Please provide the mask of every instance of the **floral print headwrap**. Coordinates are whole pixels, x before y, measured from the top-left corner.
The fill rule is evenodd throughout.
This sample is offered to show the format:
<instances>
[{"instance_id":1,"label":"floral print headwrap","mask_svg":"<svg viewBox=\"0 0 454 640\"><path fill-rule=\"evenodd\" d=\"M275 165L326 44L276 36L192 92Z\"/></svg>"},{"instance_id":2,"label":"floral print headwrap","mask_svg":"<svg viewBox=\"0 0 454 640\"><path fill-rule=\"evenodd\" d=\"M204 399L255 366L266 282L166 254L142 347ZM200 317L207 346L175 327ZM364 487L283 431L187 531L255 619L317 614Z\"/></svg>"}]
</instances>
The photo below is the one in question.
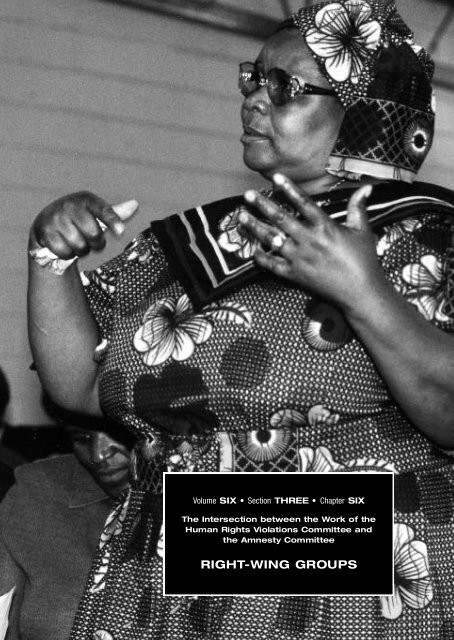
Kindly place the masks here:
<instances>
[{"instance_id":1,"label":"floral print headwrap","mask_svg":"<svg viewBox=\"0 0 454 640\"><path fill-rule=\"evenodd\" d=\"M287 21L299 29L312 55L321 71L333 87L345 111L338 139L328 160L326 170L331 174L351 179L365 175L387 180L400 180L412 182L431 146L434 132L435 106L431 84L434 68L433 62L425 50L414 43L413 34L398 13L393 0L340 0L302 8Z\"/></svg>"}]
</instances>

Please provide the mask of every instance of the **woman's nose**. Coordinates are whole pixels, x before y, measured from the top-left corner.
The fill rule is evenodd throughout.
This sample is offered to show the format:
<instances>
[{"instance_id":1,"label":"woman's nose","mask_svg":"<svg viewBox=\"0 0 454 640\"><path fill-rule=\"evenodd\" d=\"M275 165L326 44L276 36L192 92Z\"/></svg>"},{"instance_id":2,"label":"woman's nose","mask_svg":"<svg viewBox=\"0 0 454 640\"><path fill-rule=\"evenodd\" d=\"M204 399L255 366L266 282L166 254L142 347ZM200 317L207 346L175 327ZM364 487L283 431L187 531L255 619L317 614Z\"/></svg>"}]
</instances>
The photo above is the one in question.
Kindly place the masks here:
<instances>
[{"instance_id":1,"label":"woman's nose","mask_svg":"<svg viewBox=\"0 0 454 640\"><path fill-rule=\"evenodd\" d=\"M266 87L263 86L254 91L246 97L243 102L243 109L245 112L252 111L257 111L262 114L266 114L269 109L270 102Z\"/></svg>"}]
</instances>

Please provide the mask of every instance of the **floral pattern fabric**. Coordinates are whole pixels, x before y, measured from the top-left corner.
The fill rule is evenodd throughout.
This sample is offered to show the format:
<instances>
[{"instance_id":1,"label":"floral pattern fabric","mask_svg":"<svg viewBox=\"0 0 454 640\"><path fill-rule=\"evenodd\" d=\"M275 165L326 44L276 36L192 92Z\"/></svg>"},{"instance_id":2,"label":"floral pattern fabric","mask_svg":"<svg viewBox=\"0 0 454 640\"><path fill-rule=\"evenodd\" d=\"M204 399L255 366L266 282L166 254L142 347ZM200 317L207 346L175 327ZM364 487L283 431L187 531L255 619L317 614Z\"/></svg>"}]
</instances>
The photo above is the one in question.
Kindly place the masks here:
<instances>
[{"instance_id":1,"label":"floral pattern fabric","mask_svg":"<svg viewBox=\"0 0 454 640\"><path fill-rule=\"evenodd\" d=\"M261 637L270 640L447 640L454 624L454 459L438 449L410 424L395 405L375 367L337 309L271 276L248 284L195 311L180 283L176 281L152 232L148 229L120 256L84 278L87 295L104 339L100 370L100 399L105 412L135 434L137 442L133 453L132 484L128 505L119 505L106 527L72 631L72 640L109 637L113 640L248 640ZM162 596L162 471L180 472L205 471L353 472L381 471L395 473L395 593L393 597L337 597L183 598ZM377 253L388 278L422 317L444 331L454 332L453 246L454 216L428 210L377 230ZM228 253L233 236L227 222L219 230L219 243Z\"/></svg>"},{"instance_id":2,"label":"floral pattern fabric","mask_svg":"<svg viewBox=\"0 0 454 640\"><path fill-rule=\"evenodd\" d=\"M158 366L170 358L177 361L184 361L191 357L196 345L202 344L208 340L212 332L212 321L218 319L230 321L239 324L250 324L250 315L247 309L234 303L222 306L214 305L207 307L203 314L194 314L187 295L183 295L177 299L169 297L155 303L149 308L144 316L142 325L134 336L134 346L136 350L144 354L143 361L148 366Z\"/></svg>"},{"instance_id":3,"label":"floral pattern fabric","mask_svg":"<svg viewBox=\"0 0 454 640\"><path fill-rule=\"evenodd\" d=\"M318 11L315 17L315 27L306 31L306 43L313 52L325 60L326 71L335 81L340 82L350 80L353 84L357 84L363 68L363 61L371 51L377 49L381 34L381 24L376 20L372 20L372 7L367 3L360 0L347 0L344 4L336 3L327 4Z\"/></svg>"},{"instance_id":4,"label":"floral pattern fabric","mask_svg":"<svg viewBox=\"0 0 454 640\"><path fill-rule=\"evenodd\" d=\"M433 597L433 589L430 577L427 556L427 546L422 542L414 539L414 531L406 525L397 522L394 526L394 545L395 583L394 587L395 595L388 597L381 597L383 617L393 620L402 615L404 604L413 609L422 609L429 605Z\"/></svg>"},{"instance_id":5,"label":"floral pattern fabric","mask_svg":"<svg viewBox=\"0 0 454 640\"><path fill-rule=\"evenodd\" d=\"M222 218L219 224L219 232L218 243L221 248L228 253L232 253L243 259L251 258L258 243L252 236L248 234L241 227L239 220L239 216L242 210L247 211L247 208L239 206L235 209Z\"/></svg>"},{"instance_id":6,"label":"floral pattern fabric","mask_svg":"<svg viewBox=\"0 0 454 640\"><path fill-rule=\"evenodd\" d=\"M446 273L446 266L432 254L421 256L419 263L411 263L405 266L402 272L402 278L406 284L410 285L410 288L404 289L403 293L405 297L417 307L427 320L431 320L435 319L439 322L449 322L450 318L443 311L446 301L445 293L447 284Z\"/></svg>"}]
</instances>

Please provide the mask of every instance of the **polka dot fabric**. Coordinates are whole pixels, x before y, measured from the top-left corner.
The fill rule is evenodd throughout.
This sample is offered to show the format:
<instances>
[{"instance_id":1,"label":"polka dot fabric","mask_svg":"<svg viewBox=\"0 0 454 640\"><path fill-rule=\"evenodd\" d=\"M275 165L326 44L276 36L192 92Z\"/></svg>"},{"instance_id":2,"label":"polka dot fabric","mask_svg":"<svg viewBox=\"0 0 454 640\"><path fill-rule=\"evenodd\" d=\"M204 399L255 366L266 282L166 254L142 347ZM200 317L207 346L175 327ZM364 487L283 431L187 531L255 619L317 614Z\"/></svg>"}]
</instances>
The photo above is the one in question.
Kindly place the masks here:
<instances>
[{"instance_id":1,"label":"polka dot fabric","mask_svg":"<svg viewBox=\"0 0 454 640\"><path fill-rule=\"evenodd\" d=\"M103 638L118 640L435 640L451 638L454 616L454 485L453 458L440 451L409 424L394 404L373 363L336 309L271 276L237 290L195 312L181 286L175 279L151 230L147 230L118 257L83 277L87 297L106 343L100 366L100 399L105 412L135 435L130 495L117 508L102 538L74 624L71 640ZM162 472L220 471L349 472L362 469L396 473L395 598L312 597L188 598L162 596ZM428 210L377 230L377 254L388 277L415 310L443 331L454 332L451 236L454 230L454 218Z\"/></svg>"}]
</instances>

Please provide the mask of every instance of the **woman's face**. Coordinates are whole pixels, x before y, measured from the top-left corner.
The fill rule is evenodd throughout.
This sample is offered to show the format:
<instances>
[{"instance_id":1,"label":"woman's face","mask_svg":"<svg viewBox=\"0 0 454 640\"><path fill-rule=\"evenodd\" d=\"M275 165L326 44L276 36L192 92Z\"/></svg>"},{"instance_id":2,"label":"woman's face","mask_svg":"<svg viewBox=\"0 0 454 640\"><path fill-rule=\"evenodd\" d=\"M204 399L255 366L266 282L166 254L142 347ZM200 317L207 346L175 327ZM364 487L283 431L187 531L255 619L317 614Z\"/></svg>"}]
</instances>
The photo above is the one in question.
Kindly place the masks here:
<instances>
[{"instance_id":1,"label":"woman's face","mask_svg":"<svg viewBox=\"0 0 454 640\"><path fill-rule=\"evenodd\" d=\"M251 169L270 179L275 172L282 172L298 184L303 186L326 176L325 168L328 157L334 146L344 114L344 110L335 96L299 95L292 101L282 106L275 106L269 98L266 87L262 87L244 99L241 114L244 131L241 139L244 149L243 156L245 164ZM323 77L297 29L286 29L273 35L265 44L256 61L260 68L265 74L274 67L282 69L288 73L315 85L330 89L328 81Z\"/></svg>"}]
</instances>

